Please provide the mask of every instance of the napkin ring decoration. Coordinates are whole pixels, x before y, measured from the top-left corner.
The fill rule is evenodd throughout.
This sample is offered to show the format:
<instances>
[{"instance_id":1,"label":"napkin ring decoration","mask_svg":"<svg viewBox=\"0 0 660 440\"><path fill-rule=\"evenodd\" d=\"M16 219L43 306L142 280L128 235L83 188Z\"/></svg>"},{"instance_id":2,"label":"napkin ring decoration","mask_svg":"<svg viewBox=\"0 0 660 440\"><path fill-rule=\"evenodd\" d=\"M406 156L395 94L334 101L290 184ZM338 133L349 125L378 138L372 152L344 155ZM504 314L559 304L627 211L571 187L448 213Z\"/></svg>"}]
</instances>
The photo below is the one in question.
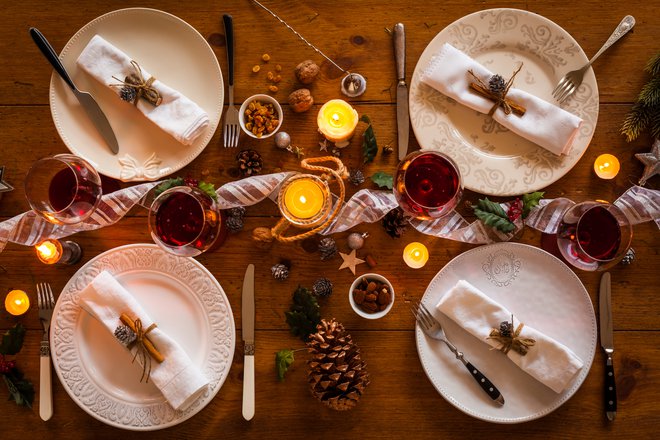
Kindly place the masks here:
<instances>
[{"instance_id":1,"label":"napkin ring decoration","mask_svg":"<svg viewBox=\"0 0 660 440\"><path fill-rule=\"evenodd\" d=\"M520 335L524 325L521 321L514 332L513 316L512 314L511 321L512 322L504 321L500 323L499 329L492 329L488 338L486 339L494 339L502 345L497 348L505 354L507 354L511 349L523 356L526 355L530 347L534 346L536 341L532 338L521 338Z\"/></svg>"},{"instance_id":2,"label":"napkin ring decoration","mask_svg":"<svg viewBox=\"0 0 660 440\"><path fill-rule=\"evenodd\" d=\"M495 102L488 114L491 117L500 106L506 115L513 113L519 116L523 116L526 111L525 107L507 98L506 97L516 75L521 71L522 63L508 81L504 81L503 77L498 74L492 75L489 80L488 84L484 83L481 78L477 77L471 69L468 72L476 82L471 82L469 86L471 90L486 98Z\"/></svg>"},{"instance_id":3,"label":"napkin ring decoration","mask_svg":"<svg viewBox=\"0 0 660 440\"><path fill-rule=\"evenodd\" d=\"M120 319L123 324L118 326L114 332L115 337L130 350L135 349L132 363L138 358L143 368L142 375L139 382L141 382L145 379L148 384L151 370L151 362L152 358L159 363L163 362L164 358L149 338L148 333L158 326L153 322L148 328L144 329L139 318L133 320L126 314L122 312Z\"/></svg>"},{"instance_id":4,"label":"napkin ring decoration","mask_svg":"<svg viewBox=\"0 0 660 440\"><path fill-rule=\"evenodd\" d=\"M130 74L122 81L114 76L112 78L120 82L117 84L110 84L111 87L121 87L119 94L120 98L125 101L132 102L135 106L140 98L141 98L157 107L162 101L160 94L152 85L156 78L152 76L147 80L144 79L141 68L137 62L132 59L131 64L136 72Z\"/></svg>"}]
</instances>

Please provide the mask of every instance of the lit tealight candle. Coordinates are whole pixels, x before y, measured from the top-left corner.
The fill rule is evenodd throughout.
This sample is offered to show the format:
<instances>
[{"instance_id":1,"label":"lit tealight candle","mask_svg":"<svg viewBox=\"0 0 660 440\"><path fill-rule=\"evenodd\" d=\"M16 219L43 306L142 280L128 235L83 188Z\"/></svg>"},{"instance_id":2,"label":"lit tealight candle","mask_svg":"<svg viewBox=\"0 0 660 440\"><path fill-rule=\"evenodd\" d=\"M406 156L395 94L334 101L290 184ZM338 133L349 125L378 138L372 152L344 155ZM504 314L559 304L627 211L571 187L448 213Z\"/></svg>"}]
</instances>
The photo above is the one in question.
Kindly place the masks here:
<instances>
[{"instance_id":1,"label":"lit tealight candle","mask_svg":"<svg viewBox=\"0 0 660 440\"><path fill-rule=\"evenodd\" d=\"M602 179L613 179L618 173L620 169L620 163L618 159L613 155L609 154L603 154L598 156L594 163L594 170L598 177Z\"/></svg>"},{"instance_id":2,"label":"lit tealight candle","mask_svg":"<svg viewBox=\"0 0 660 440\"><path fill-rule=\"evenodd\" d=\"M63 249L61 244L59 240L53 239L46 239L36 245L35 248L38 257L40 261L46 264L54 264L58 262L61 258L63 253Z\"/></svg>"},{"instance_id":3,"label":"lit tealight candle","mask_svg":"<svg viewBox=\"0 0 660 440\"><path fill-rule=\"evenodd\" d=\"M317 118L319 130L324 137L330 141L336 143L344 143L352 136L356 128L359 119L357 111L350 106L347 102L339 99L335 99L327 102L320 108Z\"/></svg>"},{"instance_id":4,"label":"lit tealight candle","mask_svg":"<svg viewBox=\"0 0 660 440\"><path fill-rule=\"evenodd\" d=\"M284 195L284 204L290 215L296 218L305 220L310 219L318 215L324 207L326 199L324 190L318 182L312 178L299 178L294 180L286 187Z\"/></svg>"},{"instance_id":5,"label":"lit tealight candle","mask_svg":"<svg viewBox=\"0 0 660 440\"><path fill-rule=\"evenodd\" d=\"M406 264L410 267L414 269L418 269L423 267L427 262L429 258L429 253L427 248L424 244L417 242L412 242L406 246L403 252L403 259Z\"/></svg>"},{"instance_id":6,"label":"lit tealight candle","mask_svg":"<svg viewBox=\"0 0 660 440\"><path fill-rule=\"evenodd\" d=\"M11 290L7 295L5 299L5 308L10 315L18 316L26 313L30 306L29 296L24 291L20 290Z\"/></svg>"}]
</instances>

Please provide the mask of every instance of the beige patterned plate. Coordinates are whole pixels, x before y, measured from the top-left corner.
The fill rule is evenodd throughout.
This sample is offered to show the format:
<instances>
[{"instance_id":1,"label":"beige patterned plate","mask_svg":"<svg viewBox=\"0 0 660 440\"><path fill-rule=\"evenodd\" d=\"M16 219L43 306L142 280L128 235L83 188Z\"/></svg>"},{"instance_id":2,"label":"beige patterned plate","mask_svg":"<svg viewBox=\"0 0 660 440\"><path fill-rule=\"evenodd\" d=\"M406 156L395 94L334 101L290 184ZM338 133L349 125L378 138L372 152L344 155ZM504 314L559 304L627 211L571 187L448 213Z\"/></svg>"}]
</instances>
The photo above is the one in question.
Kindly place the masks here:
<instances>
[{"instance_id":1,"label":"beige patterned plate","mask_svg":"<svg viewBox=\"0 0 660 440\"><path fill-rule=\"evenodd\" d=\"M410 97L410 117L415 136L422 148L443 151L457 162L466 188L484 194L500 196L511 196L539 190L561 178L575 165L586 150L595 130L599 107L598 89L593 70L587 70L584 81L575 94L561 107L583 118L584 122L569 155L559 157L505 129L487 116L465 107L419 81L421 71L444 43L450 43L484 65L490 70L509 78L516 63L523 62L523 68L516 78L515 86L550 102L554 102L551 95L556 84L566 72L579 68L588 61L586 55L575 40L563 29L548 19L527 11L512 9L492 9L474 13L459 19L441 31L427 46L416 65L411 82Z\"/></svg>"}]
</instances>

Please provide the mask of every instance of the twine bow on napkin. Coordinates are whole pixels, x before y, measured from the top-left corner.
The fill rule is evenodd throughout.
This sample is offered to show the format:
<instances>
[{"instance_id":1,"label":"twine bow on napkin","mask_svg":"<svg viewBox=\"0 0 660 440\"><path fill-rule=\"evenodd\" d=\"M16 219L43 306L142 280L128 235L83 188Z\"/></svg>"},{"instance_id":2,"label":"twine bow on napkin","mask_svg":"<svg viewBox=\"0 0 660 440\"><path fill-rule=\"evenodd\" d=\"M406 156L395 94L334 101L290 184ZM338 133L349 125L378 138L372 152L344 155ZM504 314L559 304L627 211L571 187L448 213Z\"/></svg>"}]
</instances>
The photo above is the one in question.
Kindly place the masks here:
<instances>
[{"instance_id":1,"label":"twine bow on napkin","mask_svg":"<svg viewBox=\"0 0 660 440\"><path fill-rule=\"evenodd\" d=\"M534 338L521 338L520 335L524 325L521 321L514 332L513 327L513 314L510 322L506 321L500 322L500 329L492 329L487 339L493 339L500 343L501 345L498 349L506 355L511 349L523 356L526 355L530 347L534 346L536 342Z\"/></svg>"},{"instance_id":2,"label":"twine bow on napkin","mask_svg":"<svg viewBox=\"0 0 660 440\"><path fill-rule=\"evenodd\" d=\"M151 362L152 358L161 364L165 359L157 349L149 338L148 334L158 326L154 322L144 330L141 320L138 318L134 320L130 318L127 314L122 313L120 319L124 326L119 326L115 331L115 336L130 350L135 349L132 362L138 359L143 368L140 383L145 379L148 384L151 371Z\"/></svg>"},{"instance_id":3,"label":"twine bow on napkin","mask_svg":"<svg viewBox=\"0 0 660 440\"><path fill-rule=\"evenodd\" d=\"M131 64L136 72L128 75L123 81L113 76L112 78L120 82L117 84L108 84L112 87L121 87L120 93L120 97L124 100L132 102L135 106L141 97L156 107L162 102L162 98L159 92L152 85L156 78L152 76L147 80L145 80L140 65L135 61L131 59Z\"/></svg>"},{"instance_id":4,"label":"twine bow on napkin","mask_svg":"<svg viewBox=\"0 0 660 440\"><path fill-rule=\"evenodd\" d=\"M520 71L522 67L522 63L506 83L500 75L492 75L489 81L489 84L485 84L471 69L467 72L475 79L476 83L472 81L469 86L471 90L475 91L482 96L495 102L488 114L491 117L500 106L506 115L514 113L522 117L526 111L525 107L511 100L506 98L515 77Z\"/></svg>"}]
</instances>

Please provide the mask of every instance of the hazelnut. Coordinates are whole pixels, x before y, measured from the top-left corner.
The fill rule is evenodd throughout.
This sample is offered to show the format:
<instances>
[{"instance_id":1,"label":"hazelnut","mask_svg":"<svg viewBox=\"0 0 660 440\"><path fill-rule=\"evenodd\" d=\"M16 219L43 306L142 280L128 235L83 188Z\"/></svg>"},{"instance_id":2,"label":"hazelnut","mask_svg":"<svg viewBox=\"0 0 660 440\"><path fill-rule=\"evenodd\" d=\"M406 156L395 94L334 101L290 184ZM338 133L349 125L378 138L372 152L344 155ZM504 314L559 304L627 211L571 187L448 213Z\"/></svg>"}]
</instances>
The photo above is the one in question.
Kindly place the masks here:
<instances>
[{"instance_id":1,"label":"hazelnut","mask_svg":"<svg viewBox=\"0 0 660 440\"><path fill-rule=\"evenodd\" d=\"M313 82L315 78L318 74L320 70L319 66L310 60L306 60L297 65L295 71L296 77L301 83L305 84L309 84Z\"/></svg>"},{"instance_id":2,"label":"hazelnut","mask_svg":"<svg viewBox=\"0 0 660 440\"><path fill-rule=\"evenodd\" d=\"M308 110L312 107L314 101L310 91L307 89L303 88L295 91L290 94L288 98L288 101L291 107L294 112L299 113L304 112Z\"/></svg>"}]
</instances>

